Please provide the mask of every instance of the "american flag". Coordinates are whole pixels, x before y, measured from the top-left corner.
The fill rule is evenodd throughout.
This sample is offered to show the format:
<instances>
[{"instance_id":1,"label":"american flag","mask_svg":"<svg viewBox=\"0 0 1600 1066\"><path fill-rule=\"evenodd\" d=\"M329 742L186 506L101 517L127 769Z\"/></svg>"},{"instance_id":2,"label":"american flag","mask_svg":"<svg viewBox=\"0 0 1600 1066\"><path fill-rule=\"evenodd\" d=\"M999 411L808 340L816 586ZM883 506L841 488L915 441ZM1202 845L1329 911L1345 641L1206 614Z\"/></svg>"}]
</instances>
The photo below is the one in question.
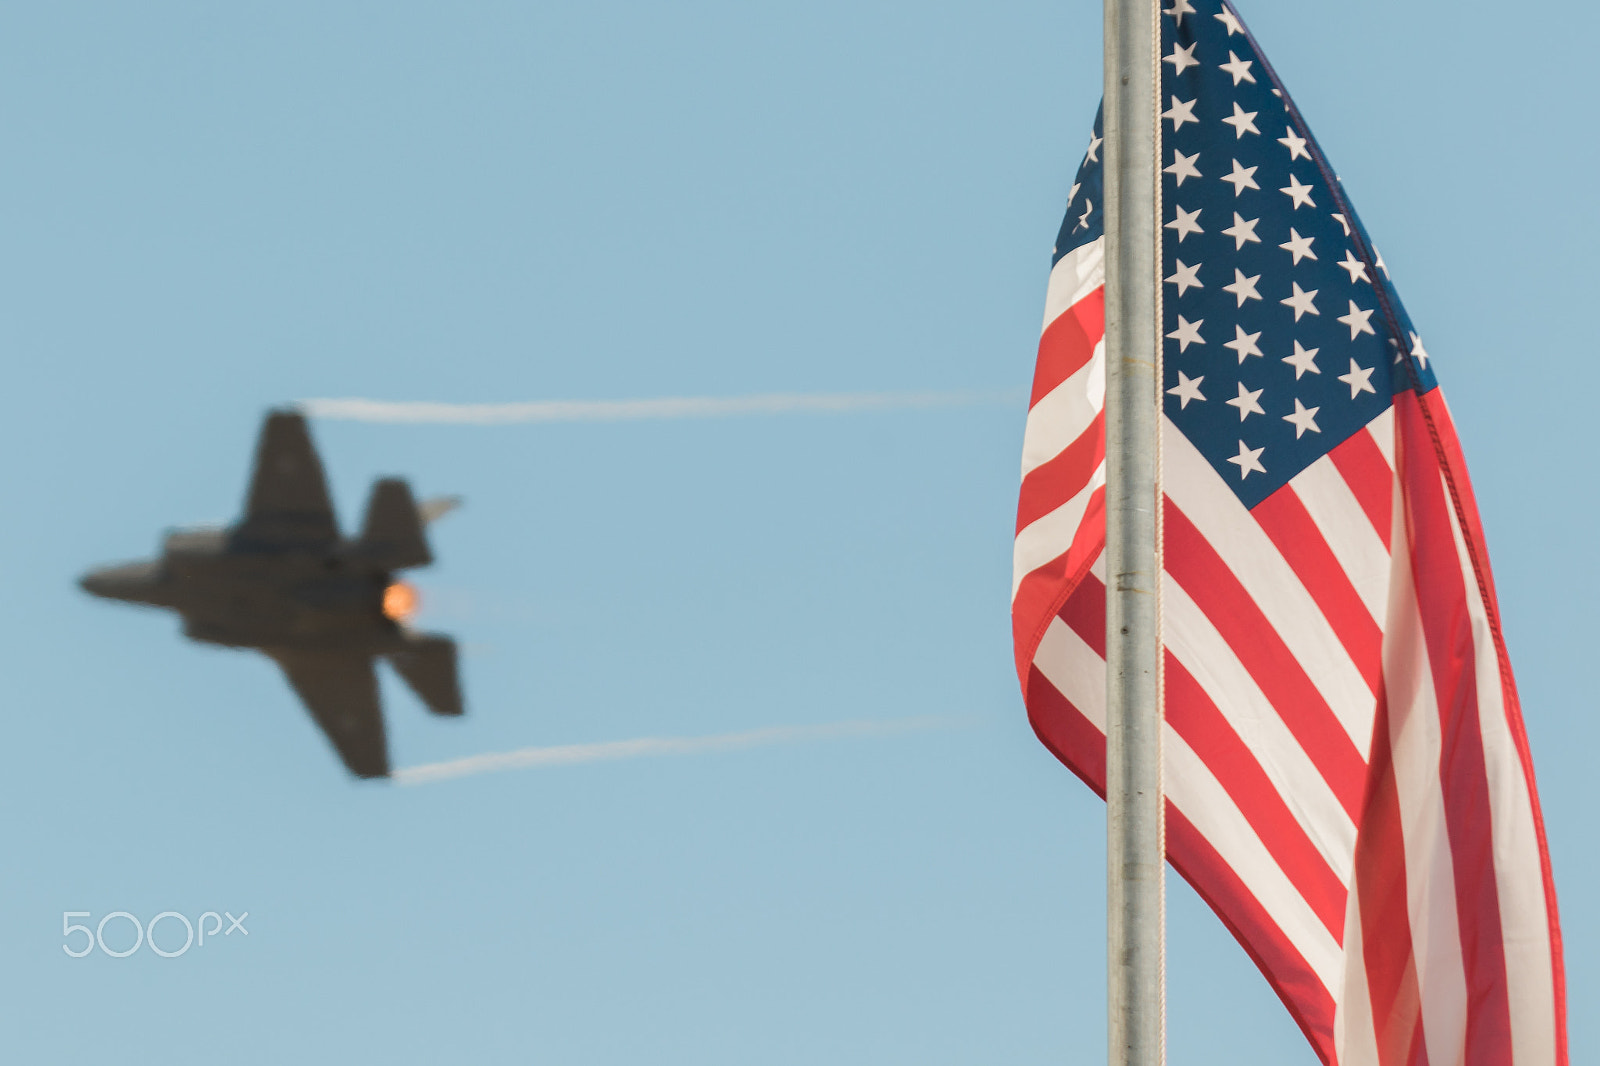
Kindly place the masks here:
<instances>
[{"instance_id":1,"label":"american flag","mask_svg":"<svg viewBox=\"0 0 1600 1066\"><path fill-rule=\"evenodd\" d=\"M1231 6L1211 0L1163 0L1161 86L1163 416L1161 420L1163 728L1168 858L1239 938L1326 1064L1566 1064L1565 1009L1559 925L1533 771L1468 471L1428 353L1392 287L1386 267L1297 109ZM1057 242L1024 445L1013 589L1014 646L1030 719L1047 747L1102 795L1105 781L1104 262L1101 126L1097 119Z\"/></svg>"}]
</instances>

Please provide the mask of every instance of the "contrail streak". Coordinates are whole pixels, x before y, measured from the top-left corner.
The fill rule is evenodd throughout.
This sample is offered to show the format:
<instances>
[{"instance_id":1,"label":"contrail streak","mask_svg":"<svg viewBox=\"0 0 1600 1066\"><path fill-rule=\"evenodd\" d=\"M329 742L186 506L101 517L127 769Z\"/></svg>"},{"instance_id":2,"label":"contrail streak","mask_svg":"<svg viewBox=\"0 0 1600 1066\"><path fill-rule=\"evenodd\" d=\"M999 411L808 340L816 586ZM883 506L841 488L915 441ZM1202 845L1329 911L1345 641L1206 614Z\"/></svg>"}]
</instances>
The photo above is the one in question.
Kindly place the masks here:
<instances>
[{"instance_id":1,"label":"contrail streak","mask_svg":"<svg viewBox=\"0 0 1600 1066\"><path fill-rule=\"evenodd\" d=\"M498 753L490 753L394 770L390 778L400 785L417 785L496 771L567 765L635 758L727 752L780 744L860 737L885 736L955 726L960 720L948 717L918 717L892 720L854 721L802 726L782 726L701 737L650 737L616 741L527 748Z\"/></svg>"},{"instance_id":2,"label":"contrail streak","mask_svg":"<svg viewBox=\"0 0 1600 1066\"><path fill-rule=\"evenodd\" d=\"M686 397L626 400L558 401L465 404L416 401L389 401L366 398L311 398L300 401L299 406L308 415L322 419L388 423L490 425L522 423L603 422L661 419L686 419L786 413L844 413L899 409L933 408L1019 402L1021 394L1012 392L955 391L951 392L838 393L834 394L777 393L734 397Z\"/></svg>"}]
</instances>

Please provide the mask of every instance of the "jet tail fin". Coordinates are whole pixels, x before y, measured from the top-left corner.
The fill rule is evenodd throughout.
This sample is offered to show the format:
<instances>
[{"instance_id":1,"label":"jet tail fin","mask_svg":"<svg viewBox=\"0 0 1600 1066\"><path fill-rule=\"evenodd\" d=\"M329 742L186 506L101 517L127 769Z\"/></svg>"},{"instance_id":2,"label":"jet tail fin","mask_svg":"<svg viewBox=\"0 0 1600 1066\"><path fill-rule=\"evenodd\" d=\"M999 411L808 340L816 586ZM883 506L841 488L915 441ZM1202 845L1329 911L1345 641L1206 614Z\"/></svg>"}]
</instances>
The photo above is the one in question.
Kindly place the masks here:
<instances>
[{"instance_id":1,"label":"jet tail fin","mask_svg":"<svg viewBox=\"0 0 1600 1066\"><path fill-rule=\"evenodd\" d=\"M378 480L373 486L359 543L362 552L392 569L425 566L433 561L428 547L419 510L407 482L401 479L387 478Z\"/></svg>"},{"instance_id":2,"label":"jet tail fin","mask_svg":"<svg viewBox=\"0 0 1600 1066\"><path fill-rule=\"evenodd\" d=\"M411 638L404 650L390 654L389 658L395 669L435 715L458 716L464 712L458 674L456 645L451 638L434 635L419 635Z\"/></svg>"}]
</instances>

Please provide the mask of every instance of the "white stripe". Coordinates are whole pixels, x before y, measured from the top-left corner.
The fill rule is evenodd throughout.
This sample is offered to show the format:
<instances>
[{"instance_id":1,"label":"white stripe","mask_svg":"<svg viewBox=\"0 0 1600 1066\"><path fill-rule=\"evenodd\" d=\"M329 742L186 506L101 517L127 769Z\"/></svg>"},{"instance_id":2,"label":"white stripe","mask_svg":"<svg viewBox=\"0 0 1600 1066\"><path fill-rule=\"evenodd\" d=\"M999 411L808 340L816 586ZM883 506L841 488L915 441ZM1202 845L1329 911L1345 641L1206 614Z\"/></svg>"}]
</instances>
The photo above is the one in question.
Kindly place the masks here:
<instances>
[{"instance_id":1,"label":"white stripe","mask_svg":"<svg viewBox=\"0 0 1600 1066\"><path fill-rule=\"evenodd\" d=\"M1052 268L1047 291L1043 328L1047 328L1061 314L1105 283L1105 238L1101 238L1066 253Z\"/></svg>"},{"instance_id":2,"label":"white stripe","mask_svg":"<svg viewBox=\"0 0 1600 1066\"><path fill-rule=\"evenodd\" d=\"M1390 562L1389 552L1360 503L1331 459L1325 455L1295 477L1290 484L1329 547L1338 563L1381 630L1386 618Z\"/></svg>"},{"instance_id":3,"label":"white stripe","mask_svg":"<svg viewBox=\"0 0 1600 1066\"><path fill-rule=\"evenodd\" d=\"M1337 992L1342 961L1339 945L1261 841L1231 797L1192 750L1169 726L1163 730L1165 787L1168 800L1184 814L1237 877L1319 979L1332 998Z\"/></svg>"},{"instance_id":4,"label":"white stripe","mask_svg":"<svg viewBox=\"0 0 1600 1066\"><path fill-rule=\"evenodd\" d=\"M1170 419L1163 418L1164 490L1225 563L1312 682L1359 751L1367 752L1376 705L1365 679L1309 593L1259 525L1217 473Z\"/></svg>"},{"instance_id":5,"label":"white stripe","mask_svg":"<svg viewBox=\"0 0 1600 1066\"><path fill-rule=\"evenodd\" d=\"M1367 432L1373 437L1392 472L1396 468L1394 434L1395 421L1394 409L1392 405L1367 424Z\"/></svg>"},{"instance_id":6,"label":"white stripe","mask_svg":"<svg viewBox=\"0 0 1600 1066\"><path fill-rule=\"evenodd\" d=\"M1340 948L1268 851L1233 801L1185 741L1168 726L1163 733L1167 798L1184 814L1234 874L1332 995L1339 980ZM1033 662L1043 676L1103 734L1105 727L1104 661L1069 626L1055 618L1048 628Z\"/></svg>"},{"instance_id":7,"label":"white stripe","mask_svg":"<svg viewBox=\"0 0 1600 1066\"><path fill-rule=\"evenodd\" d=\"M1071 546L1094 492L1105 484L1106 468L1102 460L1084 488L1068 502L1038 519L1019 532L1014 545L1014 570L1012 600L1026 575L1066 553Z\"/></svg>"},{"instance_id":8,"label":"white stripe","mask_svg":"<svg viewBox=\"0 0 1600 1066\"><path fill-rule=\"evenodd\" d=\"M1349 885L1357 828L1314 763L1219 632L1181 586L1168 573L1163 575L1164 636L1167 648L1196 681L1248 749L1303 830L1343 885Z\"/></svg>"},{"instance_id":9,"label":"white stripe","mask_svg":"<svg viewBox=\"0 0 1600 1066\"><path fill-rule=\"evenodd\" d=\"M1106 677L1104 660L1069 626L1058 618L1053 618L1040 643L1032 665L1101 733L1105 732Z\"/></svg>"},{"instance_id":10,"label":"white stripe","mask_svg":"<svg viewBox=\"0 0 1600 1066\"><path fill-rule=\"evenodd\" d=\"M1409 921L1429 1062L1454 1063L1461 1062L1468 1000L1459 931L1453 866L1440 779L1441 740L1438 704L1406 540L1402 499L1395 498L1394 542L1400 549L1395 552L1390 617L1384 649L1384 673L1395 781L1402 828Z\"/></svg>"},{"instance_id":11,"label":"white stripe","mask_svg":"<svg viewBox=\"0 0 1600 1066\"><path fill-rule=\"evenodd\" d=\"M1479 712L1493 827L1473 827L1491 831L1509 995L1513 1061L1519 1066L1547 1066L1556 1060L1554 969L1541 861L1531 793L1506 710L1499 661L1493 635L1456 512L1451 506L1451 528L1466 587L1473 633ZM1440 485L1448 500L1448 485Z\"/></svg>"},{"instance_id":12,"label":"white stripe","mask_svg":"<svg viewBox=\"0 0 1600 1066\"><path fill-rule=\"evenodd\" d=\"M1105 346L1103 337L1095 346L1088 362L1044 396L1032 407L1027 418L1022 458L1022 474L1025 478L1031 471L1054 458L1086 432L1105 405Z\"/></svg>"},{"instance_id":13,"label":"white stripe","mask_svg":"<svg viewBox=\"0 0 1600 1066\"><path fill-rule=\"evenodd\" d=\"M1335 1059L1338 1066L1380 1066L1366 970L1361 922L1359 893L1353 884L1347 900L1343 942L1344 969L1342 994L1336 1003L1334 1027Z\"/></svg>"}]
</instances>

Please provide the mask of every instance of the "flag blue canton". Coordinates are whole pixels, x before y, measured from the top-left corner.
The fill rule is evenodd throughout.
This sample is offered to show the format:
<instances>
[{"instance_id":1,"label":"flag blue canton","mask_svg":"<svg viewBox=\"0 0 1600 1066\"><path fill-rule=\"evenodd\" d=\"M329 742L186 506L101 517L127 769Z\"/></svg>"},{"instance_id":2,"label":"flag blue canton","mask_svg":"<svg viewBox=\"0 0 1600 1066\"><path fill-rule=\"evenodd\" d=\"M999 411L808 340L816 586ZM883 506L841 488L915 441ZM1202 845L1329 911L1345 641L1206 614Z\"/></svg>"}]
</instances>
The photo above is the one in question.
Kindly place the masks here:
<instances>
[{"instance_id":1,"label":"flag blue canton","mask_svg":"<svg viewBox=\"0 0 1600 1066\"><path fill-rule=\"evenodd\" d=\"M1088 149L1078 171L1068 197L1068 209L1053 249L1052 266L1071 251L1101 238L1104 234L1104 187L1101 149L1103 142L1103 105L1095 117Z\"/></svg>"},{"instance_id":2,"label":"flag blue canton","mask_svg":"<svg viewBox=\"0 0 1600 1066\"><path fill-rule=\"evenodd\" d=\"M1161 132L1165 413L1251 508L1388 409L1394 392L1414 388L1424 393L1436 387L1428 356L1388 278L1388 273L1297 109L1230 6L1209 0L1172 0L1162 19ZM1098 115L1054 250L1055 260L1103 235L1102 115Z\"/></svg>"},{"instance_id":3,"label":"flag blue canton","mask_svg":"<svg viewBox=\"0 0 1600 1066\"><path fill-rule=\"evenodd\" d=\"M1255 505L1386 410L1400 389L1436 387L1425 351L1389 281L1386 270L1289 96L1229 6L1173 0L1162 20L1161 158L1163 183L1164 383L1166 413L1249 507Z\"/></svg>"}]
</instances>

